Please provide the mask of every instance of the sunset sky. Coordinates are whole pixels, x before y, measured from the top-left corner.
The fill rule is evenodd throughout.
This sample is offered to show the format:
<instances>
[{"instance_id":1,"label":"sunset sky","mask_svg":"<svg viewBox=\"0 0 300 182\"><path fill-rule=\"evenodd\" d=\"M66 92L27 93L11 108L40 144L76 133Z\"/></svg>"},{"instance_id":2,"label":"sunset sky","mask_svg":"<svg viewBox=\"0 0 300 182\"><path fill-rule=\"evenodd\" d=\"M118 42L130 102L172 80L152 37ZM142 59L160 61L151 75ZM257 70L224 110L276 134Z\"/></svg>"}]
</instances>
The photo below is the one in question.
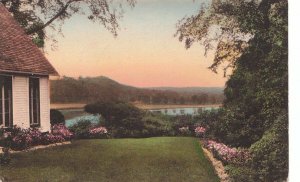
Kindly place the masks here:
<instances>
[{"instance_id":1,"label":"sunset sky","mask_svg":"<svg viewBox=\"0 0 300 182\"><path fill-rule=\"evenodd\" d=\"M124 16L120 21L120 29L116 38L99 24L88 21L85 16L81 16L77 15L66 21L62 30L64 36L56 35L57 42L57 50L51 50L48 42L46 49L46 56L51 62L61 75L76 77L81 76L106 76L124 84L141 87L168 86L180 87L197 86L224 86L225 80L222 73L216 74L206 68L212 63L212 53L205 58L203 48L199 45L194 45L191 49L186 50L183 43L178 41L178 37L174 37L176 30L176 23L185 16L198 13L201 1L185 0L180 1L172 0L159 1L157 0L144 0L138 2L133 9L126 8Z\"/></svg>"}]
</instances>

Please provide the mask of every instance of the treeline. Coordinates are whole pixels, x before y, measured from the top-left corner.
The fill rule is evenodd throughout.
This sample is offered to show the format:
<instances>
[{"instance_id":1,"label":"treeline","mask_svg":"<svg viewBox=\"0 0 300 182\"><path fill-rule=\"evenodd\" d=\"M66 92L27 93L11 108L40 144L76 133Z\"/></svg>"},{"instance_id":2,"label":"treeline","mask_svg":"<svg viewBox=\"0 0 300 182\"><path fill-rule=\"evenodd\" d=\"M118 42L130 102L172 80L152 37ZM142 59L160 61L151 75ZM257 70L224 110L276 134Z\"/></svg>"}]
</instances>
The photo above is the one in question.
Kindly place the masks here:
<instances>
[{"instance_id":1,"label":"treeline","mask_svg":"<svg viewBox=\"0 0 300 182\"><path fill-rule=\"evenodd\" d=\"M117 82L106 77L101 76L99 77L80 77L77 79L69 77L64 77L60 79L51 81L51 102L56 103L72 103L81 102L88 103L98 101L118 101L133 102L145 104L215 104L222 103L223 99L223 93L221 92L208 93L200 91L191 93L192 92L179 92L167 90L148 89L142 88L138 88L121 84Z\"/></svg>"}]
</instances>

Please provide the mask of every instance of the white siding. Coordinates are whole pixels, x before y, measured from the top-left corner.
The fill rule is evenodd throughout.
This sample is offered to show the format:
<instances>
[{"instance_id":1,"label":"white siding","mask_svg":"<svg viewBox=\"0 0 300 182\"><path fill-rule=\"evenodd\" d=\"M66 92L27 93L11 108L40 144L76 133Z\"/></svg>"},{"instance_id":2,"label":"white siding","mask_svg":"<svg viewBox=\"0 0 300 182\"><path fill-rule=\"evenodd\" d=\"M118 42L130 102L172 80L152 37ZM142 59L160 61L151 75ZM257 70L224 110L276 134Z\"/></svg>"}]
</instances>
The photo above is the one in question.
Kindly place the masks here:
<instances>
[{"instance_id":1,"label":"white siding","mask_svg":"<svg viewBox=\"0 0 300 182\"><path fill-rule=\"evenodd\" d=\"M50 131L50 102L49 85L49 78L45 77L41 78L40 79L40 112L41 130L44 131Z\"/></svg>"},{"instance_id":2,"label":"white siding","mask_svg":"<svg viewBox=\"0 0 300 182\"><path fill-rule=\"evenodd\" d=\"M27 77L18 76L14 76L12 86L13 86L12 91L13 89L13 125L18 125L19 127L26 128L30 127L29 116L29 78Z\"/></svg>"}]
</instances>

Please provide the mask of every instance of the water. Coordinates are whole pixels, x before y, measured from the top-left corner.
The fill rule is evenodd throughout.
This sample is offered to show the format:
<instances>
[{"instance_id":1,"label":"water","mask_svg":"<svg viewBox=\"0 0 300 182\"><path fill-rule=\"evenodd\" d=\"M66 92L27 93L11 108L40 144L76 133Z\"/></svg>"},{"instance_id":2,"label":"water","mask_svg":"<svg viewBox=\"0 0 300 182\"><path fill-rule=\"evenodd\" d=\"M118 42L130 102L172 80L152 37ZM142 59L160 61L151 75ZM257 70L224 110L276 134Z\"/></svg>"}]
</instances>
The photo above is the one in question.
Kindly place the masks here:
<instances>
[{"instance_id":1,"label":"water","mask_svg":"<svg viewBox=\"0 0 300 182\"><path fill-rule=\"evenodd\" d=\"M154 109L149 109L150 112L163 114L168 115L174 116L179 115L196 115L201 113L205 111L211 111L216 110L220 107L216 106L218 107L195 107L177 108L172 108Z\"/></svg>"},{"instance_id":2,"label":"water","mask_svg":"<svg viewBox=\"0 0 300 182\"><path fill-rule=\"evenodd\" d=\"M65 125L68 127L72 126L82 120L88 120L92 123L94 124L98 124L100 121L100 116L98 115L84 115L86 116L81 116L75 117L71 119L67 119L65 122Z\"/></svg>"},{"instance_id":3,"label":"water","mask_svg":"<svg viewBox=\"0 0 300 182\"><path fill-rule=\"evenodd\" d=\"M150 112L163 114L172 116L181 115L196 115L201 113L205 111L209 111L216 110L220 107L216 106L214 107L193 107L177 108L173 108L155 109L149 109ZM68 127L69 127L77 123L82 120L88 120L92 123L97 124L99 124L100 120L100 116L99 115L95 115L89 114L91 115L87 115L74 117L65 121L65 125ZM78 112L81 110L77 110L76 109L72 110L65 111L63 112L67 112L63 114L65 114L68 112Z\"/></svg>"}]
</instances>

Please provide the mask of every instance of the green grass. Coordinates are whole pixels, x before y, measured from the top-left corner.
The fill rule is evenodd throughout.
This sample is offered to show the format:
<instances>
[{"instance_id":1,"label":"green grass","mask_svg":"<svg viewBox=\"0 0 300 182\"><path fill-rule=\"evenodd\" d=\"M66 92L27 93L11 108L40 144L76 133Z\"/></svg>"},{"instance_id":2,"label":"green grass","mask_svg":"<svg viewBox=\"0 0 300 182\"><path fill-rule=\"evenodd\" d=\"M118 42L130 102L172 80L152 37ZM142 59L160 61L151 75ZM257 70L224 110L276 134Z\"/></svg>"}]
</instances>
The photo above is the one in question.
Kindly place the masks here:
<instances>
[{"instance_id":1,"label":"green grass","mask_svg":"<svg viewBox=\"0 0 300 182\"><path fill-rule=\"evenodd\" d=\"M16 154L12 156L13 160L10 166L0 168L0 176L4 176L10 181L100 181L107 182L111 181L122 182L141 182L145 181L158 182L203 182L220 181L215 174L213 168L205 157L197 139L186 137L155 137L157 138L135 139L115 139L81 140L73 142L71 145L60 146L55 148L41 149L36 151Z\"/></svg>"}]
</instances>

